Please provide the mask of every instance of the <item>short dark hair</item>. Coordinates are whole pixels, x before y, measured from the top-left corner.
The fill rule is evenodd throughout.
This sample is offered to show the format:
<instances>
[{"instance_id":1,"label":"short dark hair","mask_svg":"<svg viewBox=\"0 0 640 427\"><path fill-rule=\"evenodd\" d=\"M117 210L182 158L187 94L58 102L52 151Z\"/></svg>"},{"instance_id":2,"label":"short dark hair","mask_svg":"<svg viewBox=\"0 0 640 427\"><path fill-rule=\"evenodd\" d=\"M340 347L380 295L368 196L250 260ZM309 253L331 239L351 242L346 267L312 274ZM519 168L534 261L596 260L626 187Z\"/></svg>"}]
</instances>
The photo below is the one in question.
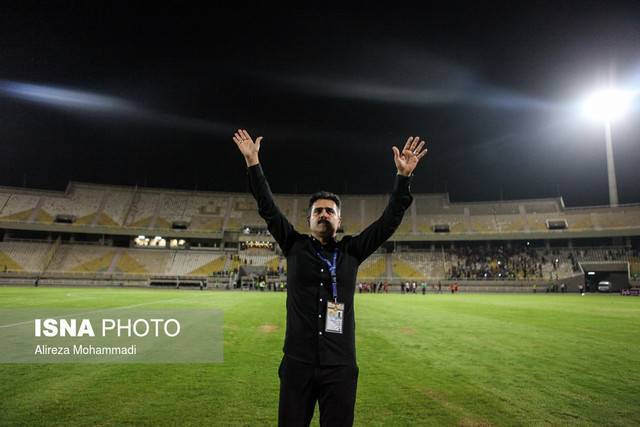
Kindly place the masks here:
<instances>
[{"instance_id":1,"label":"short dark hair","mask_svg":"<svg viewBox=\"0 0 640 427\"><path fill-rule=\"evenodd\" d=\"M341 207L341 202L340 197L336 194L330 192L324 191L320 191L311 195L309 200L308 209L308 215L311 216L311 209L316 200L323 199L330 200L334 201L339 212Z\"/></svg>"}]
</instances>

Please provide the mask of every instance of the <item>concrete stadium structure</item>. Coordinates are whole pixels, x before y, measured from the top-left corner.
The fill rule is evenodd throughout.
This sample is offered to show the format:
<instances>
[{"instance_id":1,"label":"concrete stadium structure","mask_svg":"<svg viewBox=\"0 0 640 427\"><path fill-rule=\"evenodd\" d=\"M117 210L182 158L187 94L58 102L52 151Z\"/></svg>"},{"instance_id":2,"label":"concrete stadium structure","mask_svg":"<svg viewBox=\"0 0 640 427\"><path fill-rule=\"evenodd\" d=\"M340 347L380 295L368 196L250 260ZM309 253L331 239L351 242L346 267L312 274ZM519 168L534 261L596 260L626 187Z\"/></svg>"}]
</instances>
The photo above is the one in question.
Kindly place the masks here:
<instances>
[{"instance_id":1,"label":"concrete stadium structure","mask_svg":"<svg viewBox=\"0 0 640 427\"><path fill-rule=\"evenodd\" d=\"M251 195L244 193L221 193L87 184L71 182L64 192L20 188L0 187L0 278L2 283L79 284L148 286L152 284L204 285L208 288L224 287L246 275L270 273L268 281L281 282L287 265L276 249L264 249L274 240L267 232ZM640 239L640 204L567 208L561 198L536 199L467 203L450 202L448 194L414 194L415 200L398 230L381 250L362 264L358 277L360 281L399 283L409 281L449 284L455 282L465 291L533 291L561 281L572 291L592 275L594 279L613 278L617 289L637 285L640 278L638 251ZM343 233L357 234L380 215L387 201L387 195L343 195ZM277 204L298 230L307 229L307 195L276 195ZM133 242L140 236L158 237L153 247L139 247ZM258 241L260 248L251 248Z\"/></svg>"}]
</instances>

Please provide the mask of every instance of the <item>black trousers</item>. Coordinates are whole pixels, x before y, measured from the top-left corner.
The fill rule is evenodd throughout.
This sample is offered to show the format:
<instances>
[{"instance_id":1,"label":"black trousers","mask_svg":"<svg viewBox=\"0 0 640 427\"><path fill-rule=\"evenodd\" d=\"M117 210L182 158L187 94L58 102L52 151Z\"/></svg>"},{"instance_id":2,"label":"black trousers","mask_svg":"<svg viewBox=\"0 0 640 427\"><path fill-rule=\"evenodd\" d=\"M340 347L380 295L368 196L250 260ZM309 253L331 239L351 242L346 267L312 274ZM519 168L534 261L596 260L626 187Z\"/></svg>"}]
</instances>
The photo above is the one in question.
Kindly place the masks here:
<instances>
[{"instance_id":1,"label":"black trousers","mask_svg":"<svg viewBox=\"0 0 640 427\"><path fill-rule=\"evenodd\" d=\"M279 417L279 427L292 427L309 426L314 412L316 400L319 404L320 416L320 425L335 427L353 425L358 375L359 371L357 365L341 366L317 366L299 362L284 355L278 371L280 382Z\"/></svg>"}]
</instances>

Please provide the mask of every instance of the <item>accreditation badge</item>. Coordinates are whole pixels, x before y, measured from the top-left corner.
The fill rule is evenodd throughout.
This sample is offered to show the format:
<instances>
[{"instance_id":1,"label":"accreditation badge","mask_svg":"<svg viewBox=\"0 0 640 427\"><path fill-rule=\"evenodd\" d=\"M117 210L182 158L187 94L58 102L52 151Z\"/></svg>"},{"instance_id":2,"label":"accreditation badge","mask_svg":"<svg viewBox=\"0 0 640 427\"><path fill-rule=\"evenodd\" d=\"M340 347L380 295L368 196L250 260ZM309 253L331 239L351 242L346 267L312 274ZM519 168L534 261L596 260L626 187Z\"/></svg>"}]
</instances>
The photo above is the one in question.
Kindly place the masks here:
<instances>
[{"instance_id":1,"label":"accreditation badge","mask_svg":"<svg viewBox=\"0 0 640 427\"><path fill-rule=\"evenodd\" d=\"M336 333L342 334L343 329L344 309L344 303L335 303L330 301L327 304L326 323L325 332Z\"/></svg>"}]
</instances>

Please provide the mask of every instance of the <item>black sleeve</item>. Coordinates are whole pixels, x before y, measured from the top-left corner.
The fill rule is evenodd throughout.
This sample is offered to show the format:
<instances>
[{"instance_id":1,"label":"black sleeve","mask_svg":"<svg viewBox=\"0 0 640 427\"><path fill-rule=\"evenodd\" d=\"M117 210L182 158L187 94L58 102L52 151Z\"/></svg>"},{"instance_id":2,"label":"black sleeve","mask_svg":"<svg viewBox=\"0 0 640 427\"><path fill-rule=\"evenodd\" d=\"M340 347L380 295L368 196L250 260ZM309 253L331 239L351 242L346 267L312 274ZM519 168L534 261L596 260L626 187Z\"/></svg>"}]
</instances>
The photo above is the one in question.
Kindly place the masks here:
<instances>
[{"instance_id":1,"label":"black sleeve","mask_svg":"<svg viewBox=\"0 0 640 427\"><path fill-rule=\"evenodd\" d=\"M390 238L401 223L406 209L411 205L413 198L410 192L410 187L411 177L407 177L400 175L396 175L393 192L385 209L380 218L375 221L359 234L351 239L349 250L361 263L374 252L378 249L380 245Z\"/></svg>"},{"instance_id":2,"label":"black sleeve","mask_svg":"<svg viewBox=\"0 0 640 427\"><path fill-rule=\"evenodd\" d=\"M250 188L254 198L257 201L259 214L266 222L268 230L278 243L282 251L286 255L298 234L292 225L277 207L274 200L269 186L260 164L247 168Z\"/></svg>"}]
</instances>

